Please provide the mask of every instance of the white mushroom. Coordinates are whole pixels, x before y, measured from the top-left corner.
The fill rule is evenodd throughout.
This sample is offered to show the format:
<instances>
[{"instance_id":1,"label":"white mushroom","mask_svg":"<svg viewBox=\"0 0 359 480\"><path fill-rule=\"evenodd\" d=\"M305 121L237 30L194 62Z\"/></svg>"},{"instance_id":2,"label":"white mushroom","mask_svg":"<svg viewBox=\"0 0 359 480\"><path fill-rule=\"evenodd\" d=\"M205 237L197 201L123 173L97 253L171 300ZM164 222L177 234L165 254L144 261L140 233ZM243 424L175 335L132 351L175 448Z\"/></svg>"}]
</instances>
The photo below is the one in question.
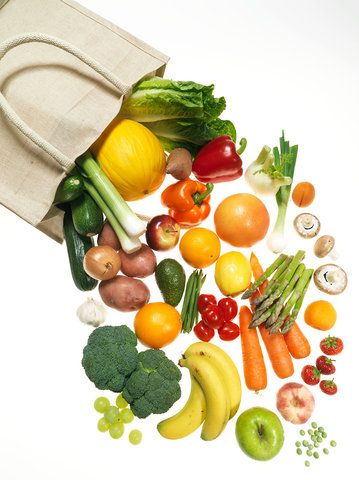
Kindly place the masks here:
<instances>
[{"instance_id":1,"label":"white mushroom","mask_svg":"<svg viewBox=\"0 0 359 480\"><path fill-rule=\"evenodd\" d=\"M295 229L300 236L304 238L309 239L315 237L319 233L320 229L320 223L319 219L315 216L309 213L303 213L299 215L294 219L294 225Z\"/></svg>"},{"instance_id":2,"label":"white mushroom","mask_svg":"<svg viewBox=\"0 0 359 480\"><path fill-rule=\"evenodd\" d=\"M335 249L335 240L333 236L329 235L324 235L322 236L316 240L314 247L314 252L317 257L322 258L326 256L329 256L332 260L336 260L339 256L338 253Z\"/></svg>"},{"instance_id":3,"label":"white mushroom","mask_svg":"<svg viewBox=\"0 0 359 480\"><path fill-rule=\"evenodd\" d=\"M314 282L318 289L326 293L333 295L342 293L345 289L347 285L347 277L346 273L340 266L333 264L327 264L319 267L314 273Z\"/></svg>"}]
</instances>

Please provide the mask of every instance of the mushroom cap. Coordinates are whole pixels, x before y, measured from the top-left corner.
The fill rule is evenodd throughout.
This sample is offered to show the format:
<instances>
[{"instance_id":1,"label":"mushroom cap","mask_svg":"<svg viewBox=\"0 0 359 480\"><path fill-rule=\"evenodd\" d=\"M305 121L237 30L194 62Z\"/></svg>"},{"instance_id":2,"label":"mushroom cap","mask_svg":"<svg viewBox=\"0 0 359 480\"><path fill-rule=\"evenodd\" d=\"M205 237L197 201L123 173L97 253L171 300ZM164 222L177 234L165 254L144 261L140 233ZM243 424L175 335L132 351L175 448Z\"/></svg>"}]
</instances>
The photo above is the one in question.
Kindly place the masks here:
<instances>
[{"instance_id":1,"label":"mushroom cap","mask_svg":"<svg viewBox=\"0 0 359 480\"><path fill-rule=\"evenodd\" d=\"M314 274L314 282L318 289L326 293L333 295L342 293L345 289L347 285L347 276L345 271L339 266L335 264L328 264L318 267Z\"/></svg>"},{"instance_id":2,"label":"mushroom cap","mask_svg":"<svg viewBox=\"0 0 359 480\"><path fill-rule=\"evenodd\" d=\"M333 236L329 235L324 235L322 236L316 240L314 247L314 252L317 257L322 258L329 254L333 249L335 244L335 240Z\"/></svg>"},{"instance_id":3,"label":"mushroom cap","mask_svg":"<svg viewBox=\"0 0 359 480\"><path fill-rule=\"evenodd\" d=\"M314 238L319 233L320 229L320 222L318 218L312 214L308 213L302 213L297 216L294 220L294 227L298 234L302 237L307 239Z\"/></svg>"}]
</instances>

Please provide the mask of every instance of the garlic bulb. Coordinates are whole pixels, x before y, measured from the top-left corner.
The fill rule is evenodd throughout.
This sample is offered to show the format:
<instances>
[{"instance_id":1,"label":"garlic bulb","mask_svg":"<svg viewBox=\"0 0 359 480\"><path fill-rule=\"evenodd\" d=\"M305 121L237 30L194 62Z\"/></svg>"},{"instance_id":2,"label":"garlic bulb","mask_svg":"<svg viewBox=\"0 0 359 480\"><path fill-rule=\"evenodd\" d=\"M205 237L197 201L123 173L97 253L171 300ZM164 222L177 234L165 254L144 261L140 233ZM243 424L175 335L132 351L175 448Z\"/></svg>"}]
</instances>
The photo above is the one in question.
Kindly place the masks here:
<instances>
[{"instance_id":1,"label":"garlic bulb","mask_svg":"<svg viewBox=\"0 0 359 480\"><path fill-rule=\"evenodd\" d=\"M97 327L103 323L104 323L107 314L105 306L101 303L97 301L92 298L88 298L83 304L79 306L76 313L81 322L90 326Z\"/></svg>"}]
</instances>

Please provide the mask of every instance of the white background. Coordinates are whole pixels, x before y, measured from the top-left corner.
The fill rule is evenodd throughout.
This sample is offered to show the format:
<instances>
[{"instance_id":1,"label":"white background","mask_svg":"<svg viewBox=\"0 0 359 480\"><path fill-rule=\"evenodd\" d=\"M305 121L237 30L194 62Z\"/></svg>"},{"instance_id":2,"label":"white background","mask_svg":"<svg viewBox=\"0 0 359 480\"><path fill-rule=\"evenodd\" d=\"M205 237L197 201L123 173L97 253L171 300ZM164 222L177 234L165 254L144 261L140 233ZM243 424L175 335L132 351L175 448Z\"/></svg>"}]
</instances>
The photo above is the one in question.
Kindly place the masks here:
<instances>
[{"instance_id":1,"label":"white background","mask_svg":"<svg viewBox=\"0 0 359 480\"><path fill-rule=\"evenodd\" d=\"M283 127L290 141L300 144L295 181L308 180L316 185L317 196L310 210L322 220L322 232L335 235L341 255L339 262L348 271L350 282L345 294L332 299L338 313L337 323L331 332L345 339L345 351L336 361L339 392L336 397L326 397L316 388L311 388L317 401L313 419L326 427L330 437L337 440L338 446L328 457L312 460L310 470L303 466L305 458L296 456L294 444L299 428L283 421L286 439L281 453L270 462L260 463L246 457L236 444L233 420L219 439L210 443L201 442L198 432L180 442L163 440L156 431L157 416L132 424L143 431L143 443L135 448L125 438L115 441L95 429L98 415L91 406L98 393L83 372L81 365L82 349L91 330L79 322L75 315L76 307L87 297L72 286L66 251L4 209L0 209L1 253L1 316L0 353L1 383L0 406L0 478L6 480L118 479L122 477L167 479L194 478L242 478L245 474L269 479L334 477L347 470L347 478L354 478L353 470L357 448L356 430L358 426L357 387L357 342L358 330L357 293L358 244L356 224L358 220L358 91L359 3L353 0L291 1L286 0L188 1L172 2L160 0L125 2L106 0L82 0L83 4L171 56L166 75L173 78L215 84L217 95L225 95L228 105L225 115L236 123L239 135L248 137L248 147L242 159L247 164L255 158L263 144L275 145ZM244 388L241 411L257 404L275 410L275 393L284 382L275 377L268 362L269 385L266 391L257 396ZM307 264L316 267L319 263L311 253L313 242L300 240L293 231L292 221L298 210L291 203L287 218L288 254L300 247L307 250ZM214 208L227 193L247 191L244 179L216 186L212 202ZM302 315L299 321L312 344L311 363L320 353L318 345L323 335L304 325ZM180 338L165 351L174 361L195 338L190 335ZM156 194L145 204L138 203L135 208L142 213L163 212ZM221 344L233 357L242 373L240 341ZM112 312L107 323L132 325L132 316ZM254 250L266 266L273 258L263 242ZM188 395L188 373L183 371L183 397L170 413L178 410ZM204 291L218 294L210 267ZM296 361L293 381L300 381L300 369L307 361ZM326 297L312 287L307 301ZM265 200L273 220L276 212L274 200ZM152 300L160 300L159 293L151 279ZM211 219L204 223L211 228ZM231 250L223 244L223 251Z\"/></svg>"}]
</instances>

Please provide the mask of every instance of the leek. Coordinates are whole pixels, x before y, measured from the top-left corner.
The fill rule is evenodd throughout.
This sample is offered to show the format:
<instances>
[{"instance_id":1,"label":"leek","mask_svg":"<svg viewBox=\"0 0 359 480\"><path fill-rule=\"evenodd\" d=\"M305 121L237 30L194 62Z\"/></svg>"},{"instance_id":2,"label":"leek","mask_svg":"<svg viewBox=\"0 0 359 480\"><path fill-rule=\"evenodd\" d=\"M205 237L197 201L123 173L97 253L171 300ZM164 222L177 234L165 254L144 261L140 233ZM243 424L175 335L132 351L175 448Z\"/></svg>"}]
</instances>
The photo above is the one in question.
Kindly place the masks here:
<instances>
[{"instance_id":1,"label":"leek","mask_svg":"<svg viewBox=\"0 0 359 480\"><path fill-rule=\"evenodd\" d=\"M286 241L284 233L285 223L287 208L291 190L292 182L291 184L282 186L280 188L276 194L276 200L278 208L277 219L272 233L267 242L267 244L271 251L275 253L279 253L283 251L286 245ZM274 160L274 167L281 171L284 177L289 177L293 180L298 150L298 145L290 146L289 141L285 140L284 131L282 131L282 135L280 139L280 148L276 147L273 148Z\"/></svg>"},{"instance_id":2,"label":"leek","mask_svg":"<svg viewBox=\"0 0 359 480\"><path fill-rule=\"evenodd\" d=\"M90 152L86 152L76 160L77 165L82 169L88 178L89 181L94 187L100 196L112 213L117 222L123 229L129 237L135 238L140 236L145 232L146 228L145 223L140 220L131 209L114 186L110 181L97 163L93 158Z\"/></svg>"}]
</instances>

